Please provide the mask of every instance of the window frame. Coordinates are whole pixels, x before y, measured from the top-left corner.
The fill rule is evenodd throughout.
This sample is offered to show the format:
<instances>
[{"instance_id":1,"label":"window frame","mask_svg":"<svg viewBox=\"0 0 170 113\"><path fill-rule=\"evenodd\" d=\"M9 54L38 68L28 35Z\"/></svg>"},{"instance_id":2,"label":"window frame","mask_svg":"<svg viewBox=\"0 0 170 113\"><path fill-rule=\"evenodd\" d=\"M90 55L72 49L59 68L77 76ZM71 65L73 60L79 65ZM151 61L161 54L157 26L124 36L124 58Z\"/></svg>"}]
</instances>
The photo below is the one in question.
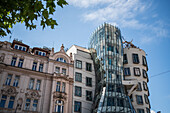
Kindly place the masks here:
<instances>
[{"instance_id":1,"label":"window frame","mask_svg":"<svg viewBox=\"0 0 170 113\"><path fill-rule=\"evenodd\" d=\"M136 91L142 91L142 87L141 82L138 82L137 88Z\"/></svg>"},{"instance_id":2,"label":"window frame","mask_svg":"<svg viewBox=\"0 0 170 113\"><path fill-rule=\"evenodd\" d=\"M142 69L144 79L145 78L149 77L148 76L146 70Z\"/></svg>"},{"instance_id":3,"label":"window frame","mask_svg":"<svg viewBox=\"0 0 170 113\"><path fill-rule=\"evenodd\" d=\"M24 59L20 58L18 63L18 67L21 68L22 68L24 61Z\"/></svg>"},{"instance_id":4,"label":"window frame","mask_svg":"<svg viewBox=\"0 0 170 113\"><path fill-rule=\"evenodd\" d=\"M86 71L88 71L92 72L92 64L87 62L86 63Z\"/></svg>"},{"instance_id":5,"label":"window frame","mask_svg":"<svg viewBox=\"0 0 170 113\"><path fill-rule=\"evenodd\" d=\"M83 73L75 72L75 81L80 82L82 82L82 74ZM79 80L80 78L81 80ZM77 78L78 78L78 79L77 80Z\"/></svg>"},{"instance_id":6,"label":"window frame","mask_svg":"<svg viewBox=\"0 0 170 113\"><path fill-rule=\"evenodd\" d=\"M93 95L92 91L86 90L86 100L88 101L92 101L93 100L93 96L91 95Z\"/></svg>"},{"instance_id":7,"label":"window frame","mask_svg":"<svg viewBox=\"0 0 170 113\"><path fill-rule=\"evenodd\" d=\"M13 84L14 87L18 87L19 85L20 80L20 76L18 75L16 75L14 79ZM16 80L16 78L17 78L17 79ZM16 83L16 81L17 81L17 82Z\"/></svg>"},{"instance_id":8,"label":"window frame","mask_svg":"<svg viewBox=\"0 0 170 113\"><path fill-rule=\"evenodd\" d=\"M136 101L138 105L143 105L144 103L143 104L143 99L142 95L136 95ZM139 99L140 99L140 100L139 101Z\"/></svg>"},{"instance_id":9,"label":"window frame","mask_svg":"<svg viewBox=\"0 0 170 113\"><path fill-rule=\"evenodd\" d=\"M127 54L124 54L123 57L123 64L128 64L128 61Z\"/></svg>"},{"instance_id":10,"label":"window frame","mask_svg":"<svg viewBox=\"0 0 170 113\"><path fill-rule=\"evenodd\" d=\"M82 95L82 87L78 86L75 86L75 96L81 97ZM78 91L78 92L77 93L77 91Z\"/></svg>"},{"instance_id":11,"label":"window frame","mask_svg":"<svg viewBox=\"0 0 170 113\"><path fill-rule=\"evenodd\" d=\"M40 63L39 66L39 72L43 72L43 68L44 64L42 63Z\"/></svg>"},{"instance_id":12,"label":"window frame","mask_svg":"<svg viewBox=\"0 0 170 113\"><path fill-rule=\"evenodd\" d=\"M134 70L134 75L137 76L141 76L140 68L139 67L135 67L133 68ZM138 70L139 71L139 75L135 72Z\"/></svg>"},{"instance_id":13,"label":"window frame","mask_svg":"<svg viewBox=\"0 0 170 113\"><path fill-rule=\"evenodd\" d=\"M17 57L12 57L11 64L11 66L16 66Z\"/></svg>"},{"instance_id":14,"label":"window frame","mask_svg":"<svg viewBox=\"0 0 170 113\"><path fill-rule=\"evenodd\" d=\"M81 109L82 103L78 101L74 101L74 112L78 112L81 113ZM78 111L76 108L78 107ZM78 105L78 104L79 104L80 105Z\"/></svg>"},{"instance_id":15,"label":"window frame","mask_svg":"<svg viewBox=\"0 0 170 113\"><path fill-rule=\"evenodd\" d=\"M29 89L33 90L34 88L35 79L34 78L30 78L28 89ZM31 85L30 87L31 81L32 79L33 81L32 87Z\"/></svg>"},{"instance_id":16,"label":"window frame","mask_svg":"<svg viewBox=\"0 0 170 113\"><path fill-rule=\"evenodd\" d=\"M82 61L78 60L76 60L76 68L81 69L82 69ZM80 66L80 67L79 68L79 66Z\"/></svg>"},{"instance_id":17,"label":"window frame","mask_svg":"<svg viewBox=\"0 0 170 113\"><path fill-rule=\"evenodd\" d=\"M147 66L147 61L145 56L142 56L142 64L145 66Z\"/></svg>"},{"instance_id":18,"label":"window frame","mask_svg":"<svg viewBox=\"0 0 170 113\"><path fill-rule=\"evenodd\" d=\"M36 88L34 89L40 91L41 88L41 80L37 79L36 84ZM38 82L39 80L40 82ZM39 88L38 89L38 87L39 87Z\"/></svg>"},{"instance_id":19,"label":"window frame","mask_svg":"<svg viewBox=\"0 0 170 113\"><path fill-rule=\"evenodd\" d=\"M86 77L86 86L92 87L92 78L90 77ZM91 81L89 85L89 79Z\"/></svg>"},{"instance_id":20,"label":"window frame","mask_svg":"<svg viewBox=\"0 0 170 113\"><path fill-rule=\"evenodd\" d=\"M38 70L37 69L37 62L33 62L32 69L34 71Z\"/></svg>"},{"instance_id":21,"label":"window frame","mask_svg":"<svg viewBox=\"0 0 170 113\"><path fill-rule=\"evenodd\" d=\"M140 63L139 56L138 54L134 53L132 53L132 60L134 64L139 64Z\"/></svg>"},{"instance_id":22,"label":"window frame","mask_svg":"<svg viewBox=\"0 0 170 113\"><path fill-rule=\"evenodd\" d=\"M126 67L124 68L124 76L130 76L131 75L130 67ZM125 72L127 72L125 73ZM126 74L126 73L128 73Z\"/></svg>"},{"instance_id":23,"label":"window frame","mask_svg":"<svg viewBox=\"0 0 170 113\"><path fill-rule=\"evenodd\" d=\"M61 87L61 83L62 82L58 81L56 83L56 92L60 92L61 88L59 87Z\"/></svg>"},{"instance_id":24,"label":"window frame","mask_svg":"<svg viewBox=\"0 0 170 113\"><path fill-rule=\"evenodd\" d=\"M5 105L7 101L7 97L8 99L7 95L3 95L2 94L0 104L0 108L5 108ZM4 96L5 98L2 97ZM2 104L2 102L3 102L3 103Z\"/></svg>"},{"instance_id":25,"label":"window frame","mask_svg":"<svg viewBox=\"0 0 170 113\"><path fill-rule=\"evenodd\" d=\"M9 109L13 109L14 105L15 99L15 96L10 96L9 102L8 103L8 107ZM10 97L14 97L13 99ZM12 103L12 108L11 106Z\"/></svg>"}]
</instances>

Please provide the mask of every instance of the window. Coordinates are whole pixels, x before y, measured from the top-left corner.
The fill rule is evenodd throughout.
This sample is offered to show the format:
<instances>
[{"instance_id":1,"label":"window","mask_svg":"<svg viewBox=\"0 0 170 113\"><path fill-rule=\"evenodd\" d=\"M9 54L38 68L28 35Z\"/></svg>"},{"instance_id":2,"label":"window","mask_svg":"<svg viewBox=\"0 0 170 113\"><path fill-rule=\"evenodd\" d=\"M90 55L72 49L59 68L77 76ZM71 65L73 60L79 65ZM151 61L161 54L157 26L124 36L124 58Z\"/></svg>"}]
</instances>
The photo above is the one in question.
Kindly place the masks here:
<instances>
[{"instance_id":1,"label":"window","mask_svg":"<svg viewBox=\"0 0 170 113\"><path fill-rule=\"evenodd\" d=\"M112 51L113 53L114 49L114 46L109 46L107 49L107 51Z\"/></svg>"},{"instance_id":2,"label":"window","mask_svg":"<svg viewBox=\"0 0 170 113\"><path fill-rule=\"evenodd\" d=\"M66 75L66 69L64 68L62 68L62 71L63 75Z\"/></svg>"},{"instance_id":3,"label":"window","mask_svg":"<svg viewBox=\"0 0 170 113\"><path fill-rule=\"evenodd\" d=\"M14 96L11 96L8 104L8 108L11 108L12 109L14 104L15 98Z\"/></svg>"},{"instance_id":4,"label":"window","mask_svg":"<svg viewBox=\"0 0 170 113\"><path fill-rule=\"evenodd\" d=\"M56 67L56 71L55 69L56 73L60 73L60 67Z\"/></svg>"},{"instance_id":5,"label":"window","mask_svg":"<svg viewBox=\"0 0 170 113\"><path fill-rule=\"evenodd\" d=\"M66 60L62 58L57 58L56 62L57 61L66 63Z\"/></svg>"},{"instance_id":6,"label":"window","mask_svg":"<svg viewBox=\"0 0 170 113\"><path fill-rule=\"evenodd\" d=\"M55 108L54 112L61 113L65 112L64 111L64 102L60 100L57 100L55 103Z\"/></svg>"},{"instance_id":7,"label":"window","mask_svg":"<svg viewBox=\"0 0 170 113\"><path fill-rule=\"evenodd\" d=\"M6 99L7 101L7 96L6 95L2 95L2 97L0 103L0 107L3 108L5 107Z\"/></svg>"},{"instance_id":8,"label":"window","mask_svg":"<svg viewBox=\"0 0 170 113\"><path fill-rule=\"evenodd\" d=\"M144 109L137 109L137 113L144 113Z\"/></svg>"},{"instance_id":9,"label":"window","mask_svg":"<svg viewBox=\"0 0 170 113\"><path fill-rule=\"evenodd\" d=\"M39 72L43 72L43 64L40 64L39 67Z\"/></svg>"},{"instance_id":10,"label":"window","mask_svg":"<svg viewBox=\"0 0 170 113\"><path fill-rule=\"evenodd\" d=\"M63 81L62 86L62 92L65 93L65 89L66 85Z\"/></svg>"},{"instance_id":11,"label":"window","mask_svg":"<svg viewBox=\"0 0 170 113\"><path fill-rule=\"evenodd\" d=\"M139 59L138 54L133 54L132 53L133 63L137 63L138 64L139 63Z\"/></svg>"},{"instance_id":12,"label":"window","mask_svg":"<svg viewBox=\"0 0 170 113\"><path fill-rule=\"evenodd\" d=\"M76 60L76 68L82 69L82 61Z\"/></svg>"},{"instance_id":13,"label":"window","mask_svg":"<svg viewBox=\"0 0 170 113\"><path fill-rule=\"evenodd\" d=\"M14 48L19 50L26 51L26 47L19 45L15 44Z\"/></svg>"},{"instance_id":14,"label":"window","mask_svg":"<svg viewBox=\"0 0 170 113\"><path fill-rule=\"evenodd\" d=\"M121 107L124 107L124 103L123 99L119 98L117 98L117 105Z\"/></svg>"},{"instance_id":15,"label":"window","mask_svg":"<svg viewBox=\"0 0 170 113\"><path fill-rule=\"evenodd\" d=\"M146 78L147 78L147 73L143 68L143 77Z\"/></svg>"},{"instance_id":16,"label":"window","mask_svg":"<svg viewBox=\"0 0 170 113\"><path fill-rule=\"evenodd\" d=\"M75 74L75 81L82 82L82 74L77 72Z\"/></svg>"},{"instance_id":17,"label":"window","mask_svg":"<svg viewBox=\"0 0 170 113\"><path fill-rule=\"evenodd\" d=\"M5 85L10 85L12 79L12 75L10 74L9 73L6 79Z\"/></svg>"},{"instance_id":18,"label":"window","mask_svg":"<svg viewBox=\"0 0 170 113\"><path fill-rule=\"evenodd\" d=\"M38 51L36 49L35 53L36 55L45 56L46 56L46 52Z\"/></svg>"},{"instance_id":19,"label":"window","mask_svg":"<svg viewBox=\"0 0 170 113\"><path fill-rule=\"evenodd\" d=\"M143 64L145 66L147 66L147 61L145 56L142 56Z\"/></svg>"},{"instance_id":20,"label":"window","mask_svg":"<svg viewBox=\"0 0 170 113\"><path fill-rule=\"evenodd\" d=\"M123 59L123 63L126 64L128 63L127 54L124 54Z\"/></svg>"},{"instance_id":21,"label":"window","mask_svg":"<svg viewBox=\"0 0 170 113\"><path fill-rule=\"evenodd\" d=\"M62 84L58 81L57 80L56 92L60 92L60 84Z\"/></svg>"},{"instance_id":22,"label":"window","mask_svg":"<svg viewBox=\"0 0 170 113\"><path fill-rule=\"evenodd\" d=\"M81 94L82 90L81 92L81 87L75 86L75 96L80 96L81 98Z\"/></svg>"},{"instance_id":23,"label":"window","mask_svg":"<svg viewBox=\"0 0 170 113\"><path fill-rule=\"evenodd\" d=\"M86 63L86 71L92 71L92 68L91 63Z\"/></svg>"},{"instance_id":24,"label":"window","mask_svg":"<svg viewBox=\"0 0 170 113\"><path fill-rule=\"evenodd\" d=\"M13 57L11 62L11 66L15 66L17 58L15 57Z\"/></svg>"},{"instance_id":25,"label":"window","mask_svg":"<svg viewBox=\"0 0 170 113\"><path fill-rule=\"evenodd\" d=\"M35 71L36 71L37 66L37 62L33 62L32 70Z\"/></svg>"},{"instance_id":26,"label":"window","mask_svg":"<svg viewBox=\"0 0 170 113\"><path fill-rule=\"evenodd\" d=\"M41 82L41 80L37 80L36 85L36 90L40 90Z\"/></svg>"},{"instance_id":27,"label":"window","mask_svg":"<svg viewBox=\"0 0 170 113\"><path fill-rule=\"evenodd\" d=\"M25 108L23 109L28 110L30 109L30 107L31 99L26 99Z\"/></svg>"},{"instance_id":28,"label":"window","mask_svg":"<svg viewBox=\"0 0 170 113\"><path fill-rule=\"evenodd\" d=\"M23 59L19 59L18 67L22 68L22 67L24 60Z\"/></svg>"},{"instance_id":29,"label":"window","mask_svg":"<svg viewBox=\"0 0 170 113\"><path fill-rule=\"evenodd\" d=\"M91 101L92 101L92 91L87 91L86 89L86 100Z\"/></svg>"},{"instance_id":30,"label":"window","mask_svg":"<svg viewBox=\"0 0 170 113\"><path fill-rule=\"evenodd\" d=\"M143 100L141 95L136 95L136 98L137 104L143 104Z\"/></svg>"},{"instance_id":31,"label":"window","mask_svg":"<svg viewBox=\"0 0 170 113\"><path fill-rule=\"evenodd\" d=\"M147 95L145 94L144 93L145 103L148 104L149 104L149 100Z\"/></svg>"},{"instance_id":32,"label":"window","mask_svg":"<svg viewBox=\"0 0 170 113\"><path fill-rule=\"evenodd\" d=\"M148 108L146 108L146 113L150 113L150 109Z\"/></svg>"},{"instance_id":33,"label":"window","mask_svg":"<svg viewBox=\"0 0 170 113\"><path fill-rule=\"evenodd\" d=\"M37 111L38 100L36 99L34 99L32 109L32 111Z\"/></svg>"},{"instance_id":34,"label":"window","mask_svg":"<svg viewBox=\"0 0 170 113\"><path fill-rule=\"evenodd\" d=\"M108 91L113 92L114 92L114 85L112 84L108 84Z\"/></svg>"},{"instance_id":35,"label":"window","mask_svg":"<svg viewBox=\"0 0 170 113\"><path fill-rule=\"evenodd\" d=\"M31 78L29 84L29 89L33 89L34 85L34 80L35 79Z\"/></svg>"},{"instance_id":36,"label":"window","mask_svg":"<svg viewBox=\"0 0 170 113\"><path fill-rule=\"evenodd\" d=\"M143 87L146 92L148 90L147 83L143 81Z\"/></svg>"},{"instance_id":37,"label":"window","mask_svg":"<svg viewBox=\"0 0 170 113\"><path fill-rule=\"evenodd\" d=\"M13 84L14 87L18 87L20 76L15 76L15 78Z\"/></svg>"},{"instance_id":38,"label":"window","mask_svg":"<svg viewBox=\"0 0 170 113\"><path fill-rule=\"evenodd\" d=\"M134 75L138 76L142 75L140 73L140 68L134 67Z\"/></svg>"},{"instance_id":39,"label":"window","mask_svg":"<svg viewBox=\"0 0 170 113\"><path fill-rule=\"evenodd\" d=\"M74 112L81 112L81 102L75 101L74 104Z\"/></svg>"},{"instance_id":40,"label":"window","mask_svg":"<svg viewBox=\"0 0 170 113\"><path fill-rule=\"evenodd\" d=\"M108 59L108 64L111 65L112 65L112 59Z\"/></svg>"},{"instance_id":41,"label":"window","mask_svg":"<svg viewBox=\"0 0 170 113\"><path fill-rule=\"evenodd\" d=\"M142 91L141 83L139 81L138 84L137 91Z\"/></svg>"},{"instance_id":42,"label":"window","mask_svg":"<svg viewBox=\"0 0 170 113\"><path fill-rule=\"evenodd\" d=\"M107 106L114 106L115 105L114 100L114 98L110 97L108 97L107 100Z\"/></svg>"},{"instance_id":43,"label":"window","mask_svg":"<svg viewBox=\"0 0 170 113\"><path fill-rule=\"evenodd\" d=\"M124 68L124 75L126 76L131 75L130 70L130 68Z\"/></svg>"},{"instance_id":44,"label":"window","mask_svg":"<svg viewBox=\"0 0 170 113\"><path fill-rule=\"evenodd\" d=\"M86 77L86 86L88 86L92 87L92 78Z\"/></svg>"}]
</instances>

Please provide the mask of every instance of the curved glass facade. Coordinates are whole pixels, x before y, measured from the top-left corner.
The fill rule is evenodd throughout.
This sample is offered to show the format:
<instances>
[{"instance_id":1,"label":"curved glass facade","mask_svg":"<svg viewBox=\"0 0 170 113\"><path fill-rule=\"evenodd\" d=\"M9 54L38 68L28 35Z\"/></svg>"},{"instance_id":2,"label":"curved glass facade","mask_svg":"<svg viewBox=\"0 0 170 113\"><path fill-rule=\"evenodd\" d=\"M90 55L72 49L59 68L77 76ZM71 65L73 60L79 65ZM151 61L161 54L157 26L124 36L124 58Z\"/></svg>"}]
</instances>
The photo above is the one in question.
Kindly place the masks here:
<instances>
[{"instance_id":1,"label":"curved glass facade","mask_svg":"<svg viewBox=\"0 0 170 113\"><path fill-rule=\"evenodd\" d=\"M122 85L123 69L123 46L121 36L121 31L116 27L106 23L105 22L102 26L98 27L96 31L93 33L89 43L89 48L92 48L96 50L96 52L98 59L102 62L105 73L104 76L104 83L103 87L102 92L100 95L100 100L98 101L98 105L95 111L95 112L100 113L132 113L131 104L129 101L128 97L126 96L124 86Z\"/></svg>"}]
</instances>

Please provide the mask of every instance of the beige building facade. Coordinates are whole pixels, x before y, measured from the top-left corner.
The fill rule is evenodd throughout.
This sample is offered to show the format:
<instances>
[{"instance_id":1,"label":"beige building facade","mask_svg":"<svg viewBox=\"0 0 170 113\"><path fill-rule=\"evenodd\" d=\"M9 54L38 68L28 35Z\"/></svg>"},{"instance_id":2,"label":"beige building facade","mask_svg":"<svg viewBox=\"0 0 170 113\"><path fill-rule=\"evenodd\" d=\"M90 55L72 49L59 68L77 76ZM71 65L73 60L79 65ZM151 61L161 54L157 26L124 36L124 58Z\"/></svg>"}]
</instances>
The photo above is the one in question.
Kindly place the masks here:
<instances>
[{"instance_id":1,"label":"beige building facade","mask_svg":"<svg viewBox=\"0 0 170 113\"><path fill-rule=\"evenodd\" d=\"M133 106L137 113L150 113L150 103L148 98L149 94L149 90L147 85L148 81L148 73L147 75L148 67L146 58L146 54L142 49L138 48L135 46L130 42L125 42L124 55L124 78L123 83L126 87L128 95L130 98Z\"/></svg>"},{"instance_id":2,"label":"beige building facade","mask_svg":"<svg viewBox=\"0 0 170 113\"><path fill-rule=\"evenodd\" d=\"M73 63L72 56L69 57L64 50L64 46L62 45L59 52L54 52L54 48L51 50L47 48L36 48L38 47L31 48L27 45L19 41L15 40L14 39L13 43L7 42L0 42L0 113L56 113L60 112L61 113L71 113L72 109L73 73Z\"/></svg>"}]
</instances>

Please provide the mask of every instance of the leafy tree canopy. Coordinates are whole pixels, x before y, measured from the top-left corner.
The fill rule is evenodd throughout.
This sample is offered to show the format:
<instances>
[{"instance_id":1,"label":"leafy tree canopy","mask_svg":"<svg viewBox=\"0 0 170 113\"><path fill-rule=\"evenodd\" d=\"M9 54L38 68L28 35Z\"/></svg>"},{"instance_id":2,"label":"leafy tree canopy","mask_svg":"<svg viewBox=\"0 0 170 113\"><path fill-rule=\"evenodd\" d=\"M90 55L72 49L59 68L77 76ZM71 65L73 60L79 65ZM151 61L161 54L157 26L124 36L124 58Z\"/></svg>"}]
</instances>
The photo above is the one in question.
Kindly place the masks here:
<instances>
[{"instance_id":1,"label":"leafy tree canopy","mask_svg":"<svg viewBox=\"0 0 170 113\"><path fill-rule=\"evenodd\" d=\"M11 33L10 27L11 28L12 28L14 24L21 22L21 23L25 23L26 28L28 28L31 30L36 28L35 20L36 20L41 17L41 21L40 25L41 25L43 29L47 26L50 26L52 30L53 28L54 30L54 26L58 25L56 21L52 17L51 19L51 15L53 15L57 6L59 6L63 8L64 5L68 5L68 3L64 0L1 0L0 7L0 37L7 36L7 34Z\"/></svg>"}]
</instances>

